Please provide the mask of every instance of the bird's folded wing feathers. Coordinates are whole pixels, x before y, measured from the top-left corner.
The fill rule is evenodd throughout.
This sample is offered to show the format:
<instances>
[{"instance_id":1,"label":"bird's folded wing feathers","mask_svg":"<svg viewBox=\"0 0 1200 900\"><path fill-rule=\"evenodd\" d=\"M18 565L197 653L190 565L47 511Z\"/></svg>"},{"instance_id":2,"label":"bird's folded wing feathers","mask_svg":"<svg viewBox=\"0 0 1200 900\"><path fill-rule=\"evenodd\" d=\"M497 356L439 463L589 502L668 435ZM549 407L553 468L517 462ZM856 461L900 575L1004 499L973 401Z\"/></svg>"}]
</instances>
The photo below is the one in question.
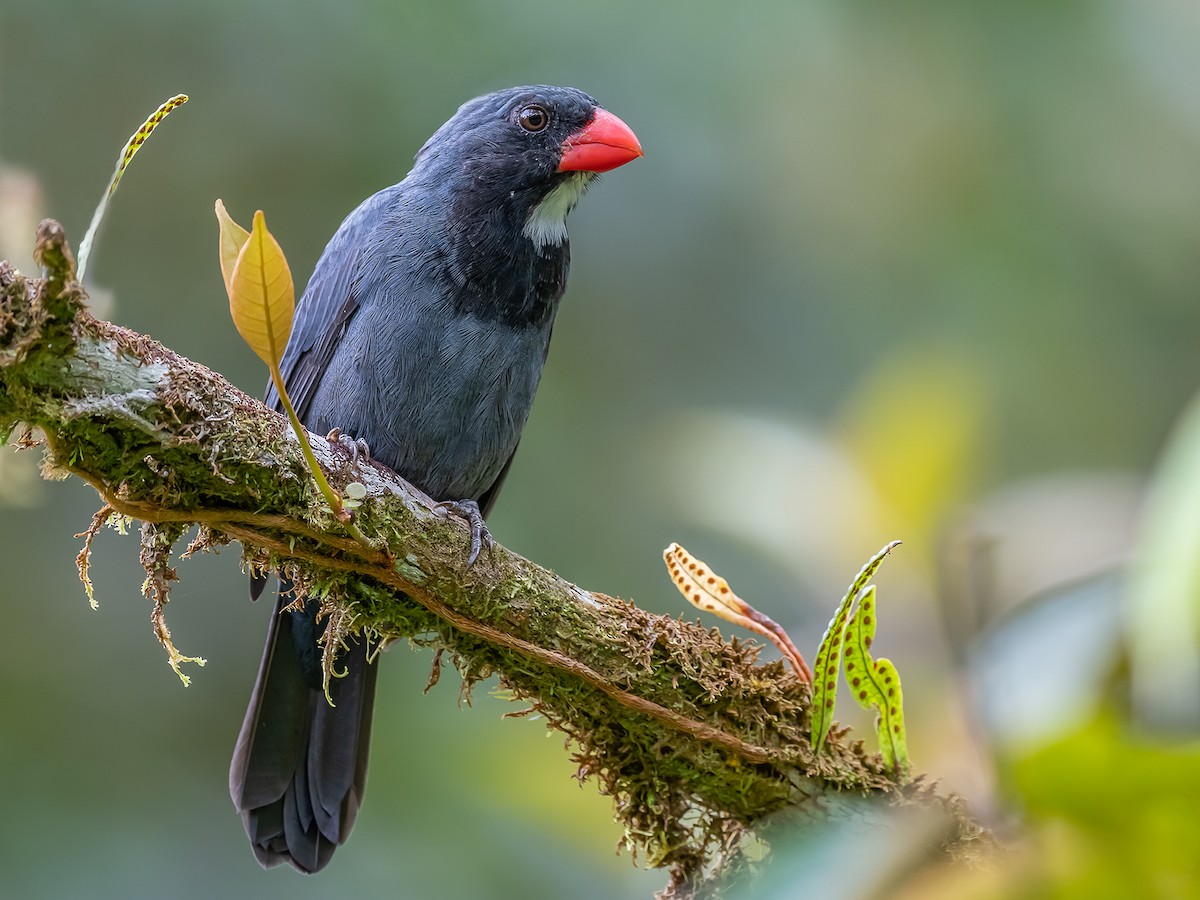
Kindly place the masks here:
<instances>
[{"instance_id":1,"label":"bird's folded wing feathers","mask_svg":"<svg viewBox=\"0 0 1200 900\"><path fill-rule=\"evenodd\" d=\"M371 232L382 217L380 209L394 201L398 186L394 186L371 196L347 217L327 245L297 306L292 333L281 364L281 373L298 416L304 421L309 406L341 336L359 305L356 290L356 282L361 272L360 258L369 245ZM266 403L279 411L282 407L273 383L268 382L264 397Z\"/></svg>"}]
</instances>

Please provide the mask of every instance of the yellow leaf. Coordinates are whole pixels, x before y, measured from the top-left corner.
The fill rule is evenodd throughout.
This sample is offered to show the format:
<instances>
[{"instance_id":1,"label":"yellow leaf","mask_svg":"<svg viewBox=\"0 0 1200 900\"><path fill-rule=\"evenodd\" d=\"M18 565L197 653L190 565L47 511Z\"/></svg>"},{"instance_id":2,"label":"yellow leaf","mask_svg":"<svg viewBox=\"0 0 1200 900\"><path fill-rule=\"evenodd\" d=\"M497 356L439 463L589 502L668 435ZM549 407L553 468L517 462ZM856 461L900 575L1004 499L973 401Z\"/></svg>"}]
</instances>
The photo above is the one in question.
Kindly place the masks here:
<instances>
[{"instance_id":1,"label":"yellow leaf","mask_svg":"<svg viewBox=\"0 0 1200 900\"><path fill-rule=\"evenodd\" d=\"M218 199L215 205L215 211L219 225L219 256L221 269L227 292L231 293L231 282L233 269L237 261L239 253L249 237L249 232L232 220L227 212L222 200Z\"/></svg>"},{"instance_id":2,"label":"yellow leaf","mask_svg":"<svg viewBox=\"0 0 1200 900\"><path fill-rule=\"evenodd\" d=\"M267 229L262 210L255 212L252 230L240 251L230 276L229 294L231 314L239 332L250 347L268 366L277 369L292 329L294 309L294 284L283 251Z\"/></svg>"},{"instance_id":3,"label":"yellow leaf","mask_svg":"<svg viewBox=\"0 0 1200 900\"><path fill-rule=\"evenodd\" d=\"M757 610L733 592L725 579L718 575L704 562L691 556L682 546L673 542L663 554L670 577L684 597L694 606L754 632L774 643L793 666L801 680L811 683L812 677L808 666L784 629L771 619Z\"/></svg>"},{"instance_id":4,"label":"yellow leaf","mask_svg":"<svg viewBox=\"0 0 1200 900\"><path fill-rule=\"evenodd\" d=\"M222 202L219 198L214 206L219 225L219 257L229 297L231 315L237 329L250 348L266 363L283 408L296 435L313 478L338 520L344 523L354 538L366 546L373 546L353 523L347 505L328 483L311 449L307 431L299 420L287 392L280 369L280 364L292 329L295 305L294 283L283 251L267 229L262 211L255 212L252 230L248 233L230 218Z\"/></svg>"},{"instance_id":5,"label":"yellow leaf","mask_svg":"<svg viewBox=\"0 0 1200 900\"><path fill-rule=\"evenodd\" d=\"M664 552L664 559L671 577L680 591L688 601L698 608L740 625L750 606L731 590L726 580L712 571L705 563L690 556L684 548L677 543L672 543Z\"/></svg>"}]
</instances>

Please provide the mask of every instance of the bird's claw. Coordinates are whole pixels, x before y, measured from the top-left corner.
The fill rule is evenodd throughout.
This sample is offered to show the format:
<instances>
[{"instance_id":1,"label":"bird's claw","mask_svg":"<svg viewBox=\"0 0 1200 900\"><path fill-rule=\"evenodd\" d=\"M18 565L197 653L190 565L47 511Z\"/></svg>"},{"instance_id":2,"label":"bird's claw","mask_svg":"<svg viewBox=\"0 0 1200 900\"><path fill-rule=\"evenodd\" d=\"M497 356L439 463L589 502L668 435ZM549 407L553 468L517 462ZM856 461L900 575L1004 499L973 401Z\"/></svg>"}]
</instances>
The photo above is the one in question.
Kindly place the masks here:
<instances>
[{"instance_id":1,"label":"bird's claw","mask_svg":"<svg viewBox=\"0 0 1200 900\"><path fill-rule=\"evenodd\" d=\"M485 545L490 555L493 549L495 542L484 521L482 513L476 501L472 500L440 501L436 507L449 510L467 521L471 529L471 547L467 562L467 568L473 566Z\"/></svg>"},{"instance_id":2,"label":"bird's claw","mask_svg":"<svg viewBox=\"0 0 1200 900\"><path fill-rule=\"evenodd\" d=\"M372 460L370 449L366 441L361 438L355 439L341 433L340 428L335 427L326 434L326 439L330 444L340 447L349 457L352 465L357 465L360 460L368 463Z\"/></svg>"}]
</instances>

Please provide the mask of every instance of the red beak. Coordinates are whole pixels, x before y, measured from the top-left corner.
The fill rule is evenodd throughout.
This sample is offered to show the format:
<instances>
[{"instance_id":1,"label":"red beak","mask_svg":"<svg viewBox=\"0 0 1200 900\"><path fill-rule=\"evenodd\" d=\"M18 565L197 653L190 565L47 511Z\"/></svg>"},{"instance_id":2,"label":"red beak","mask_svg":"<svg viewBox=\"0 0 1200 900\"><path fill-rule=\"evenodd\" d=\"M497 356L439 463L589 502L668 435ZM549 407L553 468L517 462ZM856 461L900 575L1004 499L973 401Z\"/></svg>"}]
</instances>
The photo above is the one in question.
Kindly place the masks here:
<instances>
[{"instance_id":1,"label":"red beak","mask_svg":"<svg viewBox=\"0 0 1200 900\"><path fill-rule=\"evenodd\" d=\"M637 137L621 119L602 108L597 108L591 123L568 137L564 143L558 172L582 171L599 173L609 171L644 155Z\"/></svg>"}]
</instances>

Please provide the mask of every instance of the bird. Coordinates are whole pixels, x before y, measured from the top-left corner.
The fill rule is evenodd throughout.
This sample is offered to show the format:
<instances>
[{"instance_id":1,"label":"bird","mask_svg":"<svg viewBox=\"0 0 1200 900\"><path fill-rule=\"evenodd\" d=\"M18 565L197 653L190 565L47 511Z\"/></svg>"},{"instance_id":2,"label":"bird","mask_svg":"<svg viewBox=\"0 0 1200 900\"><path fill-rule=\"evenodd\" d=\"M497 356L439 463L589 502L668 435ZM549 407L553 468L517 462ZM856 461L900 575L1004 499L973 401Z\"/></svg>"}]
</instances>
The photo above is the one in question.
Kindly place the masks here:
<instances>
[{"instance_id":1,"label":"bird","mask_svg":"<svg viewBox=\"0 0 1200 900\"><path fill-rule=\"evenodd\" d=\"M299 302L280 368L301 423L312 432L340 436L435 499L448 503L472 524L471 562L489 536L483 523L509 470L539 382L570 264L566 217L596 177L644 155L630 126L578 89L535 84L497 91L469 100L423 144L405 179L372 195L351 212L330 239ZM230 792L258 861L265 868L286 863L308 875L323 869L350 832L363 799L377 670L362 636L342 650L326 699L315 600L298 598L282 575L264 652L230 767ZM280 398L269 384L265 402L280 410ZM252 578L252 597L261 594L266 578Z\"/></svg>"}]
</instances>

